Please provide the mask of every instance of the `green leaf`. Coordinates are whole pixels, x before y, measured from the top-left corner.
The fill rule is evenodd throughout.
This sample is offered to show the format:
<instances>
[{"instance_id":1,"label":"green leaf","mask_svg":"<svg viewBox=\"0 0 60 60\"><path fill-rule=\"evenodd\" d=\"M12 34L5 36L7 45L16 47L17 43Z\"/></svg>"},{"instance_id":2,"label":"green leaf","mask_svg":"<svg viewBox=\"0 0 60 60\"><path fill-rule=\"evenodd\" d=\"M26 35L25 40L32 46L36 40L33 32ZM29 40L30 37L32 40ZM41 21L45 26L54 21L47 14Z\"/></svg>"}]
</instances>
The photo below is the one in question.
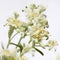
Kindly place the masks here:
<instances>
[{"instance_id":1,"label":"green leaf","mask_svg":"<svg viewBox=\"0 0 60 60\"><path fill-rule=\"evenodd\" d=\"M18 13L14 13L15 20L16 19L20 16L19 15Z\"/></svg>"},{"instance_id":2,"label":"green leaf","mask_svg":"<svg viewBox=\"0 0 60 60\"><path fill-rule=\"evenodd\" d=\"M8 33L8 37L11 38L13 32L15 28L16 27L10 26L9 29Z\"/></svg>"},{"instance_id":3,"label":"green leaf","mask_svg":"<svg viewBox=\"0 0 60 60\"><path fill-rule=\"evenodd\" d=\"M43 52L38 49L34 47L34 49L42 55L44 55Z\"/></svg>"}]
</instances>

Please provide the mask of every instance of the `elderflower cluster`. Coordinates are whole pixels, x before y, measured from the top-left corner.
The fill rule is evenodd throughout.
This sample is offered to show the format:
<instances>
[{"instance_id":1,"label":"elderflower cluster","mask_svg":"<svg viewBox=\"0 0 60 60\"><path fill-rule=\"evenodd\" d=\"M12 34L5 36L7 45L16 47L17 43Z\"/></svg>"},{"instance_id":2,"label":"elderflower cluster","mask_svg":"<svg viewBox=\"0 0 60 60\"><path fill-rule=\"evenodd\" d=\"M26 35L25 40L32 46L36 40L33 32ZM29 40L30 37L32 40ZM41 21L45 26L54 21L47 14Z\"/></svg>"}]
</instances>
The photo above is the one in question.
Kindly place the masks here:
<instances>
[{"instance_id":1,"label":"elderflower cluster","mask_svg":"<svg viewBox=\"0 0 60 60\"><path fill-rule=\"evenodd\" d=\"M41 5L29 4L31 5L24 7L26 8L21 11L24 12L26 16L24 17L26 17L28 21L26 22L24 22L20 19L18 19L19 15L20 14L15 13L14 16L15 17L12 17L8 18L6 26L7 24L9 26L8 37L9 40L8 40L7 49L4 48L5 49L2 49L2 51L0 49L0 57L4 58L2 59L1 60L5 59L3 60L26 60L28 59L24 56L26 53L31 51L33 53L36 51L40 53L42 55L44 55L44 53L36 47L40 47L45 49L45 47L47 47L51 50L53 48L58 45L57 41L49 39L50 33L48 30L49 25L47 19L46 18L46 14L45 16L44 11L47 9L43 6ZM14 45L16 48L12 51L11 52L8 48L9 48L9 45ZM16 39L17 42L15 43L11 40L14 40L16 36L16 34L19 39L19 40ZM26 38L28 37L30 38L26 40L29 41L25 43L25 38ZM44 45L43 41L47 41L46 45L45 43ZM3 48L5 46L1 47Z\"/></svg>"},{"instance_id":2,"label":"elderflower cluster","mask_svg":"<svg viewBox=\"0 0 60 60\"><path fill-rule=\"evenodd\" d=\"M58 44L56 40L49 40L48 43L49 48L50 46L49 50L51 50L51 49L56 47Z\"/></svg>"},{"instance_id":3,"label":"elderflower cluster","mask_svg":"<svg viewBox=\"0 0 60 60\"><path fill-rule=\"evenodd\" d=\"M28 19L29 24L33 24L34 26L38 25L40 27L45 27L43 28L48 27L48 21L46 20L46 16L43 12L47 9L43 6L41 5L36 6L35 4L31 4L30 6L26 6L25 10L24 11L26 14L26 16Z\"/></svg>"},{"instance_id":4,"label":"elderflower cluster","mask_svg":"<svg viewBox=\"0 0 60 60\"><path fill-rule=\"evenodd\" d=\"M32 30L31 34L33 38L38 39L40 41L42 41L44 38L45 36L47 40L49 37L49 32L41 28L33 27Z\"/></svg>"},{"instance_id":5,"label":"elderflower cluster","mask_svg":"<svg viewBox=\"0 0 60 60\"><path fill-rule=\"evenodd\" d=\"M16 28L20 27L20 26L24 23L19 20L11 18L10 18L6 21L8 21L8 24L6 25L14 26Z\"/></svg>"},{"instance_id":6,"label":"elderflower cluster","mask_svg":"<svg viewBox=\"0 0 60 60\"><path fill-rule=\"evenodd\" d=\"M1 57L0 55L1 60L18 60L17 54L17 50L15 49L12 51L11 51L8 49L2 49L0 53Z\"/></svg>"},{"instance_id":7,"label":"elderflower cluster","mask_svg":"<svg viewBox=\"0 0 60 60\"><path fill-rule=\"evenodd\" d=\"M19 54L17 57L17 52L16 48L12 51L11 51L8 49L2 49L2 51L0 53L0 59L3 60L26 60L28 59L24 56L20 57Z\"/></svg>"}]
</instances>

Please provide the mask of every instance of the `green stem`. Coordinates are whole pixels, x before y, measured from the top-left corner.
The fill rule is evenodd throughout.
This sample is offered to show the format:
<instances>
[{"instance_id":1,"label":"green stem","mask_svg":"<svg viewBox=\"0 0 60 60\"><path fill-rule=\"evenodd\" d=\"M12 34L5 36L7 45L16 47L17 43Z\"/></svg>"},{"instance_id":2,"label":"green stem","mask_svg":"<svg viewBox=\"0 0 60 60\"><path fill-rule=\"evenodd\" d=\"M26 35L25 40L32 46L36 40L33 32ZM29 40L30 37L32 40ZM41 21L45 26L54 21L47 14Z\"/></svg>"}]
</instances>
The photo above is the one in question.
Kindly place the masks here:
<instances>
[{"instance_id":1,"label":"green stem","mask_svg":"<svg viewBox=\"0 0 60 60\"><path fill-rule=\"evenodd\" d=\"M10 43L10 44L20 47L20 46L14 43Z\"/></svg>"},{"instance_id":2,"label":"green stem","mask_svg":"<svg viewBox=\"0 0 60 60\"><path fill-rule=\"evenodd\" d=\"M22 50L23 48L21 44L20 45L13 43L9 43L17 47L19 47L20 53L21 56Z\"/></svg>"},{"instance_id":3,"label":"green stem","mask_svg":"<svg viewBox=\"0 0 60 60\"><path fill-rule=\"evenodd\" d=\"M7 48L8 48L11 41L18 33L17 31L16 35L15 33L11 39L10 37L8 41Z\"/></svg>"},{"instance_id":4,"label":"green stem","mask_svg":"<svg viewBox=\"0 0 60 60\"><path fill-rule=\"evenodd\" d=\"M9 38L8 42L7 47L8 48L11 40Z\"/></svg>"},{"instance_id":5,"label":"green stem","mask_svg":"<svg viewBox=\"0 0 60 60\"><path fill-rule=\"evenodd\" d=\"M16 35L15 33L11 39L13 39L18 33L17 31Z\"/></svg>"},{"instance_id":6,"label":"green stem","mask_svg":"<svg viewBox=\"0 0 60 60\"><path fill-rule=\"evenodd\" d=\"M18 42L18 46L19 45L21 40L22 40L22 38L21 36Z\"/></svg>"}]
</instances>

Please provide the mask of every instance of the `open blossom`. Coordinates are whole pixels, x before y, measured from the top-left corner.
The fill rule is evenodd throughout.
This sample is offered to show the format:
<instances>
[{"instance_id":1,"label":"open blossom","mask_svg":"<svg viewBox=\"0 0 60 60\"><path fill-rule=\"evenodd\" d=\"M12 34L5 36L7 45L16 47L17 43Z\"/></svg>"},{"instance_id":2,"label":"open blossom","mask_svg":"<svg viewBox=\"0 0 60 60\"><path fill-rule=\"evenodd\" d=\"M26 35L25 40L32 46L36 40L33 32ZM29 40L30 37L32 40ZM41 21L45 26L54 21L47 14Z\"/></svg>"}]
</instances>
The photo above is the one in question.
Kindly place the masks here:
<instances>
[{"instance_id":1,"label":"open blossom","mask_svg":"<svg viewBox=\"0 0 60 60\"><path fill-rule=\"evenodd\" d=\"M30 51L32 47L33 46L31 46L28 44L26 44L23 49L21 55L22 55Z\"/></svg>"},{"instance_id":2,"label":"open blossom","mask_svg":"<svg viewBox=\"0 0 60 60\"><path fill-rule=\"evenodd\" d=\"M3 60L4 59L5 60L5 58L9 60L9 59L14 60L18 60L18 59L17 55L16 57L17 51L15 48L13 51L11 51L8 49L2 49L0 53Z\"/></svg>"},{"instance_id":3,"label":"open blossom","mask_svg":"<svg viewBox=\"0 0 60 60\"><path fill-rule=\"evenodd\" d=\"M42 5L39 5L40 13L41 13L46 10L46 7Z\"/></svg>"},{"instance_id":4,"label":"open blossom","mask_svg":"<svg viewBox=\"0 0 60 60\"><path fill-rule=\"evenodd\" d=\"M41 41L42 39L43 41L43 38L47 36L48 37L49 36L49 32L43 29L44 28L39 28L35 27L33 28L32 29L32 33L31 33L33 38L36 38Z\"/></svg>"},{"instance_id":5,"label":"open blossom","mask_svg":"<svg viewBox=\"0 0 60 60\"><path fill-rule=\"evenodd\" d=\"M28 10L24 12L26 12L26 16L27 16L29 20L32 20L39 16L38 12L37 12L27 9Z\"/></svg>"},{"instance_id":6,"label":"open blossom","mask_svg":"<svg viewBox=\"0 0 60 60\"><path fill-rule=\"evenodd\" d=\"M47 9L43 6L41 5L39 5L37 6L33 4L29 6L24 10L26 14L27 19L28 17L29 22L33 24L34 25L38 25L40 27L44 27L42 28L48 27L48 21L46 19L46 15L43 13L41 13Z\"/></svg>"},{"instance_id":7,"label":"open blossom","mask_svg":"<svg viewBox=\"0 0 60 60\"><path fill-rule=\"evenodd\" d=\"M19 27L24 23L19 20L11 18L9 18L8 21L7 25L14 26L15 28Z\"/></svg>"},{"instance_id":8,"label":"open blossom","mask_svg":"<svg viewBox=\"0 0 60 60\"><path fill-rule=\"evenodd\" d=\"M2 44L2 49L3 47L2 51L0 48L0 57L4 58L1 60L27 60L26 56L24 55L27 53L31 51L32 51L34 54L35 50L41 54L41 55L45 55L44 54L38 47L44 48L44 50L46 46L47 48L48 46L49 50L53 48L54 48L57 44L58 46L57 41L53 40L49 40L49 33L47 29L45 29L49 27L48 22L46 18L46 15L43 13L46 9L44 6L40 5L31 4L30 6L26 6L25 10L23 10L21 11L26 13L27 21L28 19L27 23L17 19L19 16L19 14L15 13L14 16L14 18L8 18L6 26L7 25L10 27L8 33L8 41L7 48L6 50ZM10 44L15 46L16 48L13 50L11 50L7 49L11 46L9 46ZM11 40L14 40L14 39L18 42L14 42ZM14 38L16 38L17 36L18 40ZM29 40L26 39L27 37L28 39ZM25 43L24 41L25 39ZM14 31L15 30L17 31ZM15 33L17 34L14 34Z\"/></svg>"},{"instance_id":9,"label":"open blossom","mask_svg":"<svg viewBox=\"0 0 60 60\"><path fill-rule=\"evenodd\" d=\"M50 40L49 42L48 40L48 46L53 47L59 44L56 43L58 42L54 40Z\"/></svg>"},{"instance_id":10,"label":"open blossom","mask_svg":"<svg viewBox=\"0 0 60 60\"><path fill-rule=\"evenodd\" d=\"M31 4L31 5L27 7L24 11L25 11L26 15L27 16L29 20L33 20L37 18L42 14L40 13L46 10L46 8L45 7L41 5L37 6L33 4Z\"/></svg>"},{"instance_id":11,"label":"open blossom","mask_svg":"<svg viewBox=\"0 0 60 60\"><path fill-rule=\"evenodd\" d=\"M8 49L2 49L1 54L7 56L11 56L9 55L14 56L16 56L17 52L17 51L16 47L13 51L11 51Z\"/></svg>"},{"instance_id":12,"label":"open blossom","mask_svg":"<svg viewBox=\"0 0 60 60\"><path fill-rule=\"evenodd\" d=\"M11 52L9 51L11 50L5 49L3 50L2 50L0 54L2 54L2 56L5 55L6 56L10 56Z\"/></svg>"}]
</instances>

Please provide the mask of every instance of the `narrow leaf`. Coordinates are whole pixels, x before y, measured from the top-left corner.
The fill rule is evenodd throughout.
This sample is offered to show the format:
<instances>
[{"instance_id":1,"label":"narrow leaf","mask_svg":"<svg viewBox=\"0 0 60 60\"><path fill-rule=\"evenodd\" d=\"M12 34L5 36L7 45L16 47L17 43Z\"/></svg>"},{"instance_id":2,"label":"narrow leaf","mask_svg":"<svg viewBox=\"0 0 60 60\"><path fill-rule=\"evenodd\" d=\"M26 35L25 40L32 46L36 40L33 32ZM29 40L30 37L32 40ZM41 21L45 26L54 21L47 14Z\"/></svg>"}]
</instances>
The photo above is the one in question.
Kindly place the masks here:
<instances>
[{"instance_id":1,"label":"narrow leaf","mask_svg":"<svg viewBox=\"0 0 60 60\"><path fill-rule=\"evenodd\" d=\"M19 15L18 13L14 13L15 20L16 19L20 16Z\"/></svg>"},{"instance_id":2,"label":"narrow leaf","mask_svg":"<svg viewBox=\"0 0 60 60\"><path fill-rule=\"evenodd\" d=\"M38 49L34 47L34 49L42 55L44 55L43 52Z\"/></svg>"},{"instance_id":3,"label":"narrow leaf","mask_svg":"<svg viewBox=\"0 0 60 60\"><path fill-rule=\"evenodd\" d=\"M16 27L10 26L8 33L8 37L11 38L13 32L15 28Z\"/></svg>"}]
</instances>

